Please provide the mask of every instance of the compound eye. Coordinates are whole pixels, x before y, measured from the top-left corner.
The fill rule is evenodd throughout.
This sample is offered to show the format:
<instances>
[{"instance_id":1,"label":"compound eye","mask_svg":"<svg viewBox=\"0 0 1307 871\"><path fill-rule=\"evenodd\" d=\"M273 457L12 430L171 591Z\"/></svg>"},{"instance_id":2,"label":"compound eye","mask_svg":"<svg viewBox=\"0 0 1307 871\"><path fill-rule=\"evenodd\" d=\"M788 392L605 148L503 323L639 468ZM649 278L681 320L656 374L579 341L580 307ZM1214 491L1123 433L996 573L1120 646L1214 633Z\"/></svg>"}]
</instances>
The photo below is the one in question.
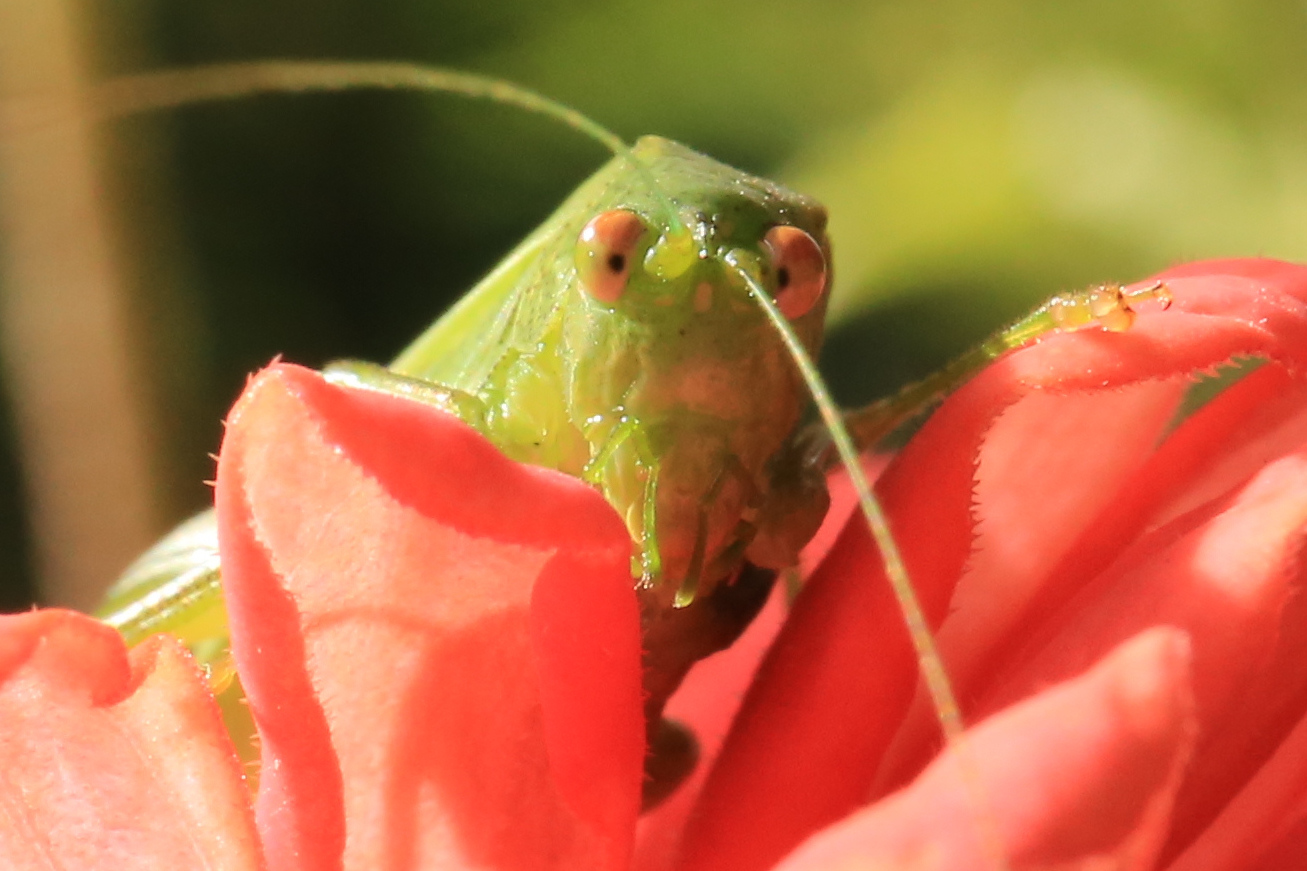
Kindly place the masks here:
<instances>
[{"instance_id":1,"label":"compound eye","mask_svg":"<svg viewBox=\"0 0 1307 871\"><path fill-rule=\"evenodd\" d=\"M781 225L769 230L763 240L771 255L771 262L775 277L775 297L778 308L791 321L809 312L819 299L826 286L826 261L820 246L812 236L797 227Z\"/></svg>"},{"instance_id":2,"label":"compound eye","mask_svg":"<svg viewBox=\"0 0 1307 871\"><path fill-rule=\"evenodd\" d=\"M643 219L634 212L624 209L612 209L598 214L587 223L580 234L576 251L576 263L579 279L586 292L598 301L611 304L618 300L626 286L635 257L636 246L648 228Z\"/></svg>"}]
</instances>

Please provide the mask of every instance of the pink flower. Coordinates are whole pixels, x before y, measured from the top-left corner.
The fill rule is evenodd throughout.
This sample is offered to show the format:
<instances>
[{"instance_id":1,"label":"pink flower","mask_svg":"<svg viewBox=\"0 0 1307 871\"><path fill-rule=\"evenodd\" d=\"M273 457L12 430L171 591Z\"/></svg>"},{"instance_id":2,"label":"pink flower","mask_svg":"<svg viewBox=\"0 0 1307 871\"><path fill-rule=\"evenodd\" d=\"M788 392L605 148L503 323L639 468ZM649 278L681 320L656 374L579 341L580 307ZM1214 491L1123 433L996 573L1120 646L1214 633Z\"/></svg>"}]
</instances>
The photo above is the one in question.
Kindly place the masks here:
<instances>
[{"instance_id":1,"label":"pink flower","mask_svg":"<svg viewBox=\"0 0 1307 871\"><path fill-rule=\"evenodd\" d=\"M814 573L790 611L776 599L736 647L701 664L668 709L698 731L706 762L669 803L638 819L643 757L639 625L624 527L598 494L572 478L509 463L467 427L414 402L331 386L306 369L276 365L255 378L232 413L219 469L218 506L234 646L264 750L259 794L251 812L235 760L198 674L172 641L157 640L126 654L112 632L79 615L39 611L0 621L0 858L4 867L332 868L675 869L993 868L1081 868L1283 868L1307 855L1307 625L1300 554L1307 509L1307 268L1255 260L1198 263L1164 275L1177 300L1169 312L1144 314L1129 333L1057 336L1007 357L952 397L887 468L878 485L974 726L960 744L937 756L938 728L917 694L915 659L866 532L840 499ZM1251 354L1270 360L1176 427L1177 409L1191 374Z\"/></svg>"}]
</instances>

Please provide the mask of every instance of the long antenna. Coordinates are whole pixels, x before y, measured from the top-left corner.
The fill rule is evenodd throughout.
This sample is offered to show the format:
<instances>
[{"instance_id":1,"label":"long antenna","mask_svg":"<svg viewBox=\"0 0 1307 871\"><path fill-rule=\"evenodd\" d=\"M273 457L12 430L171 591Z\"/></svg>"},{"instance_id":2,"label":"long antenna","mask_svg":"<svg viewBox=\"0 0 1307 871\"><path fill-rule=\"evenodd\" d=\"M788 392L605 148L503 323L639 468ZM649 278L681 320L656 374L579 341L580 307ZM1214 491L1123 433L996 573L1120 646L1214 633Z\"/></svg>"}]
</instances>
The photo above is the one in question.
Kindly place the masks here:
<instances>
[{"instance_id":1,"label":"long antenna","mask_svg":"<svg viewBox=\"0 0 1307 871\"><path fill-rule=\"evenodd\" d=\"M751 295L768 316L785 343L810 392L858 497L860 507L881 553L887 577L904 617L926 685L934 703L946 739L951 743L961 736L964 729L959 706L942 664L942 659L883 509L868 482L852 439L819 371L793 328L746 264L732 250L723 258L743 279Z\"/></svg>"},{"instance_id":2,"label":"long antenna","mask_svg":"<svg viewBox=\"0 0 1307 871\"><path fill-rule=\"evenodd\" d=\"M335 92L362 89L382 89L436 91L498 102L554 118L603 144L616 155L627 151L627 145L619 136L571 107L511 83L478 74L400 62L308 61L277 60L213 65L116 77L92 88L88 111L94 117L114 117L198 103L272 93Z\"/></svg>"},{"instance_id":3,"label":"long antenna","mask_svg":"<svg viewBox=\"0 0 1307 871\"><path fill-rule=\"evenodd\" d=\"M92 87L86 110L92 119L105 119L205 102L268 94L288 94L373 89L420 91L446 93L510 105L554 119L605 146L612 154L626 158L662 203L672 232L684 230L681 220L650 171L620 136L577 110L551 98L506 81L470 72L403 62L269 60L212 65L121 76Z\"/></svg>"},{"instance_id":4,"label":"long antenna","mask_svg":"<svg viewBox=\"0 0 1307 871\"><path fill-rule=\"evenodd\" d=\"M985 810L988 804L981 785L975 761L967 750L960 708L943 665L942 658L882 506L868 482L852 438L815 364L797 334L743 258L732 249L723 259L743 280L751 296L764 311L783 340L811 394L857 495L861 510L881 554L886 575L904 618L926 687L932 699L946 743L957 755L985 849L997 869L1007 869L1008 865L991 817Z\"/></svg>"}]
</instances>

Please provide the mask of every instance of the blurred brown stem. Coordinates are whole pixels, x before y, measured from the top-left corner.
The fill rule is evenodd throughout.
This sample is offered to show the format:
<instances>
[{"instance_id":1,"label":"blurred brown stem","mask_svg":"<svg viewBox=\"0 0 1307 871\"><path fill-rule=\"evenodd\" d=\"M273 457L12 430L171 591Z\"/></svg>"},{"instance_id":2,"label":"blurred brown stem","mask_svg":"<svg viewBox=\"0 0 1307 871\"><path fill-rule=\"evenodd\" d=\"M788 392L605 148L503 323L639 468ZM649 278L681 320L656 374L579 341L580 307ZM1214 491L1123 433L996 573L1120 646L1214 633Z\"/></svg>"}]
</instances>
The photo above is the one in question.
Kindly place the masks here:
<instances>
[{"instance_id":1,"label":"blurred brown stem","mask_svg":"<svg viewBox=\"0 0 1307 871\"><path fill-rule=\"evenodd\" d=\"M110 227L92 136L81 118L84 64L75 19L77 8L64 0L0 0L0 177L0 346L25 477L40 585L48 601L82 607L92 604L105 585L151 538L154 528L143 392L130 369L128 308L109 244ZM64 122L26 125L11 115L37 103Z\"/></svg>"}]
</instances>

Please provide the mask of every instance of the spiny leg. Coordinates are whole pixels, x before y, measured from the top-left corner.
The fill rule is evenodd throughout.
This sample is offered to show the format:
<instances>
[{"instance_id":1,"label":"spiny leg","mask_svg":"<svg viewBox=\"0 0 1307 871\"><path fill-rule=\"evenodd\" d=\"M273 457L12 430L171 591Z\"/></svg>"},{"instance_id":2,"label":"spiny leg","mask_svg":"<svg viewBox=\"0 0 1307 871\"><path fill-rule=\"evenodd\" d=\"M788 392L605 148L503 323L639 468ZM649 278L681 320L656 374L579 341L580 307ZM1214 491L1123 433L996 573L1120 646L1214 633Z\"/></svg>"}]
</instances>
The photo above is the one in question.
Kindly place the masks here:
<instances>
[{"instance_id":1,"label":"spiny leg","mask_svg":"<svg viewBox=\"0 0 1307 871\"><path fill-rule=\"evenodd\" d=\"M220 692L229 684L234 673L229 650L227 625L221 587L221 572L215 514L210 510L189 519L125 569L96 613L105 622L119 631L130 646L155 634L168 631L178 636L207 670L215 692ZM333 383L401 395L439 407L476 427L484 420L483 403L470 394L429 382L399 376L375 364L349 361L330 365L324 374Z\"/></svg>"},{"instance_id":2,"label":"spiny leg","mask_svg":"<svg viewBox=\"0 0 1307 871\"><path fill-rule=\"evenodd\" d=\"M1155 300L1164 307L1170 304L1170 294L1165 284L1159 281L1148 287L1133 292L1117 284L1102 285L1081 291L1057 296L1025 317L1002 330L934 374L866 407L845 414L845 422L859 449L867 449L935 401L959 387L993 361L1005 354L1049 334L1075 331L1091 327L1120 332L1130 329L1136 316L1134 305Z\"/></svg>"},{"instance_id":3,"label":"spiny leg","mask_svg":"<svg viewBox=\"0 0 1307 871\"><path fill-rule=\"evenodd\" d=\"M134 645L160 632L172 632L184 641L206 670L214 692L220 692L229 684L234 672L227 641L227 630L220 583L220 565L214 514L209 510L188 520L135 561L123 574L97 612L97 616L122 634L127 644Z\"/></svg>"},{"instance_id":4,"label":"spiny leg","mask_svg":"<svg viewBox=\"0 0 1307 871\"><path fill-rule=\"evenodd\" d=\"M244 705L243 694L230 649L222 588L215 512L209 510L189 519L135 561L122 575L95 615L120 632L130 647L158 633L167 632L176 636L188 647L204 670L239 758L249 766L258 760L257 740L249 709Z\"/></svg>"},{"instance_id":5,"label":"spiny leg","mask_svg":"<svg viewBox=\"0 0 1307 871\"><path fill-rule=\"evenodd\" d=\"M330 363L323 368L323 376L333 384L401 396L439 408L453 415L481 432L485 432L485 405L479 398L468 392L433 382L398 374L378 364L354 360L343 360Z\"/></svg>"},{"instance_id":6,"label":"spiny leg","mask_svg":"<svg viewBox=\"0 0 1307 871\"><path fill-rule=\"evenodd\" d=\"M593 485L601 485L604 470L624 444L631 442L636 453L637 466L645 475L641 503L641 528L639 538L641 583L648 587L654 586L662 579L662 563L657 534L657 504L659 465L640 423L634 416L623 415L608 434L582 472L581 479Z\"/></svg>"}]
</instances>

